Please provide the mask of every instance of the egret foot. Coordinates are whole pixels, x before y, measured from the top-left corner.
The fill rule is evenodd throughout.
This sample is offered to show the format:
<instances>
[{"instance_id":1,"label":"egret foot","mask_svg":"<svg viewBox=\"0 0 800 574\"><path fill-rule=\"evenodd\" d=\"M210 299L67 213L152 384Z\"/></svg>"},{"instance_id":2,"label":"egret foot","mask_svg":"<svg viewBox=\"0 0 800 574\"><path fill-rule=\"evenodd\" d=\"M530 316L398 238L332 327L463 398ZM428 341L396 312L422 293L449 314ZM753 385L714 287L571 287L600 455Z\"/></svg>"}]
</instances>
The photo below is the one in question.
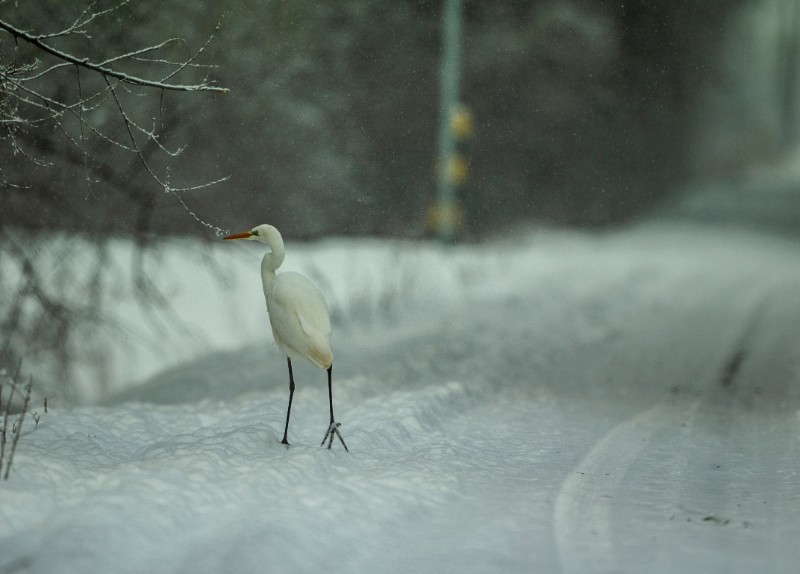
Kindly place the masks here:
<instances>
[{"instance_id":1,"label":"egret foot","mask_svg":"<svg viewBox=\"0 0 800 574\"><path fill-rule=\"evenodd\" d=\"M338 429L341 425L341 423L332 422L330 425L320 446L324 446L326 439L328 442L328 449L331 449L333 440L335 435L340 441L347 452L350 452Z\"/></svg>"}]
</instances>

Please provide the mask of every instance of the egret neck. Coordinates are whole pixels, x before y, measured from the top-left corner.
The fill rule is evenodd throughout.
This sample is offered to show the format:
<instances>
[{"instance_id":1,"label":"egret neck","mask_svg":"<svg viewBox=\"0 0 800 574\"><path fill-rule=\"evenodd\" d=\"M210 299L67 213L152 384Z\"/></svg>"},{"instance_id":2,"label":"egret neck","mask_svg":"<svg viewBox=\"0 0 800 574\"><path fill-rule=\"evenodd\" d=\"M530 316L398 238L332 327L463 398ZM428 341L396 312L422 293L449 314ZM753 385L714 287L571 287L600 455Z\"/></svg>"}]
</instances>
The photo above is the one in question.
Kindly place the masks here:
<instances>
[{"instance_id":1,"label":"egret neck","mask_svg":"<svg viewBox=\"0 0 800 574\"><path fill-rule=\"evenodd\" d=\"M283 263L285 256L285 250L284 243L280 234L275 229L275 233L269 232L265 238L271 250L266 253L261 262L261 270L263 287L264 293L267 297L272 288L272 284L276 276L275 270Z\"/></svg>"}]
</instances>

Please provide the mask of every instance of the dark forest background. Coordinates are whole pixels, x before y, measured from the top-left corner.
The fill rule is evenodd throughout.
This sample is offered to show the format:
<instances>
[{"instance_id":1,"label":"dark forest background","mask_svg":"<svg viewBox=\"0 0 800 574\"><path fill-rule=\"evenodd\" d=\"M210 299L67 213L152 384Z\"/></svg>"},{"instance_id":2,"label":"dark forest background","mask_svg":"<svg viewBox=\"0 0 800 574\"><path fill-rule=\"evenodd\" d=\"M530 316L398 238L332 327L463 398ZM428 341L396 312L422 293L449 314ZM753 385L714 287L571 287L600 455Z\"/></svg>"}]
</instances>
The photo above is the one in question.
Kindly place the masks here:
<instances>
[{"instance_id":1,"label":"dark forest background","mask_svg":"<svg viewBox=\"0 0 800 574\"><path fill-rule=\"evenodd\" d=\"M442 2L430 0L238 1L207 3L175 1L122 3L112 14L93 23L91 38L58 38L54 43L96 61L176 36L185 40L178 51L201 46L213 35L200 60L207 66L181 72L192 81L206 76L229 93L135 93L129 105L163 121L165 143L186 149L177 158L159 158L156 150L145 150L156 167L168 167L170 180L189 186L229 176L224 182L179 194L166 193L141 167L140 159L101 141L92 142L90 162L53 126L17 132L18 145L41 162L32 162L11 145L0 145L2 175L0 225L39 229L46 226L94 235L209 234L209 230L187 214L187 208L213 226L236 229L268 221L298 237L343 234L424 235L427 209L434 199ZM474 237L523 222L595 226L625 221L651 208L684 182L718 166L697 156L695 146L711 91L733 90L724 56L729 25L750 2L746 0L700 0L691 2L567 0L465 1L461 97L474 117L474 133L468 144L469 178L459 197L466 213L466 235ZM0 4L4 19L39 34L70 23L84 7L56 0ZM0 32L3 62L21 61L31 48ZM61 95L76 91L73 71L50 79L47 90ZM119 119L109 113L108 126Z\"/></svg>"}]
</instances>

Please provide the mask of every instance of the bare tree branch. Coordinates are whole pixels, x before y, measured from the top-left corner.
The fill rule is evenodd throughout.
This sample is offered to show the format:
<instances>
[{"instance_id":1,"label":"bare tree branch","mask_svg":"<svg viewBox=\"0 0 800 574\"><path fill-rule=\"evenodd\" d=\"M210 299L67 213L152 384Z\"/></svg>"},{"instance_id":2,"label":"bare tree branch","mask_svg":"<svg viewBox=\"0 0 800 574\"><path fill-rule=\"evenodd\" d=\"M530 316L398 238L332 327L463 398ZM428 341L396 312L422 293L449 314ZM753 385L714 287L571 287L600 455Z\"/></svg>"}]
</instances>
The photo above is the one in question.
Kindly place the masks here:
<instances>
[{"instance_id":1,"label":"bare tree branch","mask_svg":"<svg viewBox=\"0 0 800 574\"><path fill-rule=\"evenodd\" d=\"M128 84L174 91L194 91L229 92L227 88L211 85L205 82L198 84L175 84L164 81L151 80L129 74L100 63L94 63L85 58L79 58L56 48L45 42L46 36L33 35L20 29L5 21L0 18L0 30L6 31L17 39L22 40L51 55L65 62L70 63L118 80ZM112 59L110 61L116 61L132 57L142 50L138 50ZM145 51L151 51L158 48L154 46L145 49Z\"/></svg>"}]
</instances>

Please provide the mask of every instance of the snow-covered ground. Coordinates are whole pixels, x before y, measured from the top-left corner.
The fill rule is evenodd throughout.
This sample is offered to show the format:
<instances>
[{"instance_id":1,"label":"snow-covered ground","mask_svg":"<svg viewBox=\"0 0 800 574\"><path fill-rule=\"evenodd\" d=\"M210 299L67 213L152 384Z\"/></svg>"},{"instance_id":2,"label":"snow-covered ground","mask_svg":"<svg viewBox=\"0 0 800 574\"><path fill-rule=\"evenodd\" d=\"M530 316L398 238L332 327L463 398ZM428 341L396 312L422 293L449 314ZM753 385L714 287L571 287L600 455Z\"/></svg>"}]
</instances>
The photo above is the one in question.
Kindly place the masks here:
<instances>
[{"instance_id":1,"label":"snow-covered ground","mask_svg":"<svg viewBox=\"0 0 800 574\"><path fill-rule=\"evenodd\" d=\"M116 374L118 392L101 405L53 408L38 424L27 420L9 480L0 485L0 572L57 572L443 572L790 572L800 563L800 304L800 242L749 231L661 222L604 235L540 232L478 246L338 240L296 247L287 236L287 267L312 275L328 294L335 315L334 401L350 451L320 449L328 414L324 372L298 364L289 449L280 444L289 389L284 360L269 341L255 250L225 244L208 256L220 259L219 281L199 280L180 248L164 255L164 268L174 269L173 302L192 336L161 332L158 352L138 350L124 369L132 380L154 375L141 385L129 386Z\"/></svg>"}]
</instances>

